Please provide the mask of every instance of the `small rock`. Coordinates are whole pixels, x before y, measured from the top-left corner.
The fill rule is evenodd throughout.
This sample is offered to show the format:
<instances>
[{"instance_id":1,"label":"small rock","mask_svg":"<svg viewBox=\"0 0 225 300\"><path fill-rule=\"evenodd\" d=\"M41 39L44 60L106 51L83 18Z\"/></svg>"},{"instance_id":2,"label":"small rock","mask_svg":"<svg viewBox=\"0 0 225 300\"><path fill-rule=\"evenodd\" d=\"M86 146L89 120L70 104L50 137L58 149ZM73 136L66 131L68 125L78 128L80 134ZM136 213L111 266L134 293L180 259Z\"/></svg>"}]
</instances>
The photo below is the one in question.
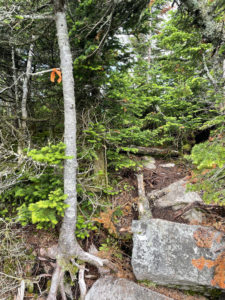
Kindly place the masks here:
<instances>
[{"instance_id":1,"label":"small rock","mask_svg":"<svg viewBox=\"0 0 225 300\"><path fill-rule=\"evenodd\" d=\"M154 205L158 207L163 207L176 206L180 209L182 204L186 204L184 205L190 204L196 202L202 202L202 200L200 196L195 192L186 192L186 181L183 179L173 183L167 187L161 190L154 191L148 194L147 196L149 199L154 201Z\"/></svg>"},{"instance_id":2,"label":"small rock","mask_svg":"<svg viewBox=\"0 0 225 300\"><path fill-rule=\"evenodd\" d=\"M144 156L143 159L144 159L143 164L145 169L151 170L156 169L156 165L155 164L156 162L154 158L150 156Z\"/></svg>"},{"instance_id":3,"label":"small rock","mask_svg":"<svg viewBox=\"0 0 225 300\"><path fill-rule=\"evenodd\" d=\"M169 163L165 164L161 164L158 166L165 168L171 168L175 167L175 164L173 163Z\"/></svg>"},{"instance_id":4,"label":"small rock","mask_svg":"<svg viewBox=\"0 0 225 300\"><path fill-rule=\"evenodd\" d=\"M148 199L153 202L154 207L160 208L164 208L171 207L175 211L182 209L186 206L196 202L203 202L200 196L195 192L186 192L186 181L183 179L173 183L167 187L161 190L157 190L150 193L147 196ZM202 222L204 215L201 211L194 208L192 208L182 215L182 217L190 222L195 221Z\"/></svg>"},{"instance_id":5,"label":"small rock","mask_svg":"<svg viewBox=\"0 0 225 300\"><path fill-rule=\"evenodd\" d=\"M195 222L202 223L203 221L203 217L204 217L202 212L198 209L194 208L192 208L182 215L182 218L190 222Z\"/></svg>"},{"instance_id":6,"label":"small rock","mask_svg":"<svg viewBox=\"0 0 225 300\"><path fill-rule=\"evenodd\" d=\"M101 300L174 300L171 298L169 298L163 295L141 286L133 282L123 278L118 278L110 276L106 276L101 278L97 280L88 292L84 300L92 300L96 299Z\"/></svg>"}]
</instances>

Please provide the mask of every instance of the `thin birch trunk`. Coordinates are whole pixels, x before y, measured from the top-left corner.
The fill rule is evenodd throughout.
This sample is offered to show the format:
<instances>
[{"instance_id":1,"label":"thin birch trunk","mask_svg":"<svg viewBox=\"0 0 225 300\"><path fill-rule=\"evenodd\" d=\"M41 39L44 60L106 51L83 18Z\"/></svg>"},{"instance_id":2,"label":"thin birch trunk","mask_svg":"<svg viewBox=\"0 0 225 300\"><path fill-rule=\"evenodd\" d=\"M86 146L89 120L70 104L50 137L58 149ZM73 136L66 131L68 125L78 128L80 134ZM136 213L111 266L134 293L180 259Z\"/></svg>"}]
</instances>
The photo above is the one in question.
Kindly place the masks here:
<instances>
[{"instance_id":1,"label":"thin birch trunk","mask_svg":"<svg viewBox=\"0 0 225 300\"><path fill-rule=\"evenodd\" d=\"M56 255L57 261L57 266L53 274L50 291L47 300L56 300L58 288L63 279L63 271L62 271L64 263L68 263L69 260L75 257L83 261L88 262L98 267L106 264L113 268L113 266L106 260L104 260L82 250L77 241L75 235L77 212L77 203L76 180L77 164L76 141L76 118L74 85L73 72L72 56L70 48L64 3L64 0L54 0L55 16L58 42L60 53L60 57L63 89L64 107L64 142L66 146L65 154L70 158L65 159L64 168L64 192L67 196L65 203L69 205L66 209L60 233L58 247Z\"/></svg>"},{"instance_id":2,"label":"thin birch trunk","mask_svg":"<svg viewBox=\"0 0 225 300\"><path fill-rule=\"evenodd\" d=\"M147 77L147 81L148 83L152 80L151 79L149 72L151 67L152 61L152 40L151 42L152 34L152 30L150 29L148 36L148 40L149 44L148 47L148 55L147 60L148 64ZM150 19L149 24L150 28L152 26L152 22Z\"/></svg>"},{"instance_id":3,"label":"thin birch trunk","mask_svg":"<svg viewBox=\"0 0 225 300\"><path fill-rule=\"evenodd\" d=\"M21 105L21 111L22 119L21 126L23 130L25 130L27 126L27 121L26 123L27 117L27 103L29 87L29 79L30 81L32 67L33 53L34 44L32 43L31 42L29 50L27 63L26 72L23 83L23 93Z\"/></svg>"},{"instance_id":4,"label":"thin birch trunk","mask_svg":"<svg viewBox=\"0 0 225 300\"><path fill-rule=\"evenodd\" d=\"M15 61L15 49L13 45L12 50L12 61L13 77L13 81L15 89L15 107L16 113L18 112L19 104L19 99L18 84L17 73ZM18 118L18 127L20 127L20 121Z\"/></svg>"},{"instance_id":5,"label":"thin birch trunk","mask_svg":"<svg viewBox=\"0 0 225 300\"><path fill-rule=\"evenodd\" d=\"M72 157L70 159L66 159L64 165L64 192L67 196L66 203L70 206L65 210L65 214L62 226L60 231L59 244L60 250L63 254L70 255L75 243L75 235L74 235L76 224L76 216L77 214L76 209L77 203L76 180L77 165L76 142L76 124L75 101L73 70L72 57L69 42L68 32L65 13L64 11L58 11L56 14L56 22L58 41L60 52L60 56L62 76L64 107L64 142L66 146L66 156Z\"/></svg>"},{"instance_id":6,"label":"thin birch trunk","mask_svg":"<svg viewBox=\"0 0 225 300\"><path fill-rule=\"evenodd\" d=\"M224 95L223 100L220 105L220 109L223 114L225 114L225 58L223 61L223 97Z\"/></svg>"},{"instance_id":7,"label":"thin birch trunk","mask_svg":"<svg viewBox=\"0 0 225 300\"><path fill-rule=\"evenodd\" d=\"M32 43L31 42L28 55L26 71L23 82L23 91L21 105L21 116L22 120L20 126L21 136L19 137L18 146L19 163L22 159L23 154L23 150L25 147L25 142L28 138L27 133L27 116L28 118L27 109L27 103L29 88L29 83L31 75L32 67L33 54L34 44Z\"/></svg>"},{"instance_id":8,"label":"thin birch trunk","mask_svg":"<svg viewBox=\"0 0 225 300\"><path fill-rule=\"evenodd\" d=\"M15 89L15 115L17 116L19 112L19 99L18 82L17 73L15 59L15 49L13 45L12 50L12 61L13 77L13 81ZM17 150L17 152L19 156L19 160L21 160L22 150L22 146L20 142L19 142L18 143ZM17 122L16 126L19 128L21 128L21 124L19 116L18 115L18 119L15 121ZM21 134L19 130L18 142L22 139L22 135Z\"/></svg>"}]
</instances>

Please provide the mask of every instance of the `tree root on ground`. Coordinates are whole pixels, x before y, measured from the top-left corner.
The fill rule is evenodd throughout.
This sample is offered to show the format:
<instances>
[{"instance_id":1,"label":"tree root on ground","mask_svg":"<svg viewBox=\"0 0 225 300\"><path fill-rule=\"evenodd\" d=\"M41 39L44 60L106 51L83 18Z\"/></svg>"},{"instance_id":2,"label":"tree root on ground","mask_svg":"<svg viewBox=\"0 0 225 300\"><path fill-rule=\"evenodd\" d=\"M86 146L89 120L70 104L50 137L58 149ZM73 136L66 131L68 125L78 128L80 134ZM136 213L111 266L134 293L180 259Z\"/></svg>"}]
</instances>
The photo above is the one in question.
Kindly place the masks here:
<instances>
[{"instance_id":1,"label":"tree root on ground","mask_svg":"<svg viewBox=\"0 0 225 300\"><path fill-rule=\"evenodd\" d=\"M71 262L74 265L79 269L78 282L80 290L80 294L81 300L84 300L87 292L87 290L84 278L84 274L87 269L85 269L85 264L78 264L75 259L83 262L88 263L96 267L101 275L108 274L111 269L114 273L118 271L113 263L106 259L102 259L90 253L84 251L76 241L76 243L72 249L75 249L73 257L70 253L70 257L60 252L60 249L55 245L51 248L45 249L41 249L41 255L46 256L52 259L56 259L56 267L53 273L52 278L51 286L47 300L56 300L57 294L59 290L63 300L66 299L66 295L64 285L64 277L66 269L66 265ZM71 279L74 281L74 277L70 272Z\"/></svg>"}]
</instances>

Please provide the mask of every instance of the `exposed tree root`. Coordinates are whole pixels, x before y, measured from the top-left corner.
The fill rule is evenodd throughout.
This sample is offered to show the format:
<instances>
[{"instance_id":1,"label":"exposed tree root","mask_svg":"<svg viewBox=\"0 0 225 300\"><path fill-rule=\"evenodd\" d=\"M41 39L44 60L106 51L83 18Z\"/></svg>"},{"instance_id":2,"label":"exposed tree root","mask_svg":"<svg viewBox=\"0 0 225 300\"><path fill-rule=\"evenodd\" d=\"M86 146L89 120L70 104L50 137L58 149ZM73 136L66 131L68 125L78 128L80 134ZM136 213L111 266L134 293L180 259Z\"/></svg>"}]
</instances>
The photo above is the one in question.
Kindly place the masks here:
<instances>
[{"instance_id":1,"label":"exposed tree root","mask_svg":"<svg viewBox=\"0 0 225 300\"><path fill-rule=\"evenodd\" d=\"M52 277L51 286L48 296L47 300L56 300L56 298L59 286L61 281L63 280L64 272L61 266L57 263L57 265L54 272Z\"/></svg>"},{"instance_id":2,"label":"exposed tree root","mask_svg":"<svg viewBox=\"0 0 225 300\"><path fill-rule=\"evenodd\" d=\"M60 283L60 291L62 299L63 300L67 300L66 293L65 294L65 289L63 279L63 277Z\"/></svg>"},{"instance_id":3,"label":"exposed tree root","mask_svg":"<svg viewBox=\"0 0 225 300\"><path fill-rule=\"evenodd\" d=\"M79 282L80 294L80 298L81 300L85 300L85 298L87 291L86 284L84 278L85 267L83 264L80 268L79 275Z\"/></svg>"},{"instance_id":4,"label":"exposed tree root","mask_svg":"<svg viewBox=\"0 0 225 300\"><path fill-rule=\"evenodd\" d=\"M72 264L79 268L79 285L80 289L81 299L84 300L87 291L85 281L84 279L85 265L80 265L75 262L74 257L80 261L91 264L98 268L99 272L102 274L109 273L111 268L114 272L118 271L114 264L106 259L102 259L90 253L84 251L76 241L76 242L72 249L76 249L70 258L66 255L59 253L60 250L54 245L53 247L46 250L42 249L42 254L51 258L55 258L57 261L57 265L53 274L52 279L51 286L47 300L56 300L57 294L59 289L63 300L66 299L65 291L64 286L64 281L65 267L68 263L68 261L72 261ZM71 275L71 279L74 280L72 273Z\"/></svg>"},{"instance_id":5,"label":"exposed tree root","mask_svg":"<svg viewBox=\"0 0 225 300\"><path fill-rule=\"evenodd\" d=\"M25 287L25 281L23 280L22 279L20 287L18 289L18 293L15 300L23 300L24 299Z\"/></svg>"}]
</instances>

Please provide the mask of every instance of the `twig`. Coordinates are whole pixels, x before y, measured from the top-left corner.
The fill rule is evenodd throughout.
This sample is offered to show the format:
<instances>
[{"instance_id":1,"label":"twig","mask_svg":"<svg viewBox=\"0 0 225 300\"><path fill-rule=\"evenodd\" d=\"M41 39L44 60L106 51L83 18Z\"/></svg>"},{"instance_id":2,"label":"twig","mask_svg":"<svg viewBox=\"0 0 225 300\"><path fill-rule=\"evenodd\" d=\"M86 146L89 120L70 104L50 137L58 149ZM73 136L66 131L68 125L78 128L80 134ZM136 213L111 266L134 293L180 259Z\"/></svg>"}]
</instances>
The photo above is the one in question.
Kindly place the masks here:
<instances>
[{"instance_id":1,"label":"twig","mask_svg":"<svg viewBox=\"0 0 225 300\"><path fill-rule=\"evenodd\" d=\"M0 272L0 274L9 278L14 279L18 281L21 281L21 278L12 276L4 273L2 272Z\"/></svg>"},{"instance_id":2,"label":"twig","mask_svg":"<svg viewBox=\"0 0 225 300\"><path fill-rule=\"evenodd\" d=\"M37 76L42 75L46 73L52 72L52 69L48 69L46 70L34 73L30 73L31 76ZM53 69L60 70L60 68L59 68L55 68Z\"/></svg>"},{"instance_id":3,"label":"twig","mask_svg":"<svg viewBox=\"0 0 225 300\"><path fill-rule=\"evenodd\" d=\"M98 46L91 54L86 57L86 59L90 58L91 57L96 53L97 53L99 49L100 49L104 42L109 32L111 27L112 19L114 11L115 6L114 8L113 6L112 11L109 16L109 23L108 28L106 32L100 42ZM107 19L107 21L106 24L108 21Z\"/></svg>"},{"instance_id":4,"label":"twig","mask_svg":"<svg viewBox=\"0 0 225 300\"><path fill-rule=\"evenodd\" d=\"M207 75L209 79L212 83L215 89L217 88L217 83L216 81L210 73L210 72L207 65L205 56L203 53L202 57L203 57L204 70L205 70Z\"/></svg>"},{"instance_id":5,"label":"twig","mask_svg":"<svg viewBox=\"0 0 225 300\"><path fill-rule=\"evenodd\" d=\"M47 19L54 20L54 16L53 15L45 14L38 14L34 15L34 14L32 15L18 15L17 18L26 19L36 20L40 20Z\"/></svg>"},{"instance_id":6,"label":"twig","mask_svg":"<svg viewBox=\"0 0 225 300\"><path fill-rule=\"evenodd\" d=\"M182 209L182 210L175 214L175 219L176 219L181 216L188 211L194 207L200 207L200 205L201 203L197 201L194 202L190 204L189 204ZM204 208L205 207L201 208L204 209Z\"/></svg>"}]
</instances>

